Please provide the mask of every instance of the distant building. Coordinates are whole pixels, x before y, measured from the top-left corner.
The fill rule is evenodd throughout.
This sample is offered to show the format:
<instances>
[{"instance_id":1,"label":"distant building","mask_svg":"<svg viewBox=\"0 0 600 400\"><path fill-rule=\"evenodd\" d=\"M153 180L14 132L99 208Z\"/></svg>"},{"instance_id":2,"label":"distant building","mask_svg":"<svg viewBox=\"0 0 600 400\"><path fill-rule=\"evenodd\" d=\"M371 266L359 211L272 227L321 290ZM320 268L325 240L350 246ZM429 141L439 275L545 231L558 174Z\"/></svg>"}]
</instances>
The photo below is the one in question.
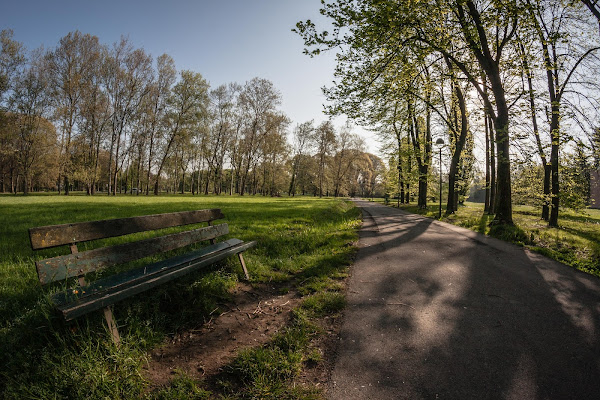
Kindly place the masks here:
<instances>
[{"instance_id":1,"label":"distant building","mask_svg":"<svg viewBox=\"0 0 600 400\"><path fill-rule=\"evenodd\" d=\"M600 170L590 172L590 208L600 209Z\"/></svg>"},{"instance_id":2,"label":"distant building","mask_svg":"<svg viewBox=\"0 0 600 400\"><path fill-rule=\"evenodd\" d=\"M467 200L467 201L471 202L480 203L484 203L485 201L485 189L483 185L479 183L475 183L470 187L469 194Z\"/></svg>"}]
</instances>

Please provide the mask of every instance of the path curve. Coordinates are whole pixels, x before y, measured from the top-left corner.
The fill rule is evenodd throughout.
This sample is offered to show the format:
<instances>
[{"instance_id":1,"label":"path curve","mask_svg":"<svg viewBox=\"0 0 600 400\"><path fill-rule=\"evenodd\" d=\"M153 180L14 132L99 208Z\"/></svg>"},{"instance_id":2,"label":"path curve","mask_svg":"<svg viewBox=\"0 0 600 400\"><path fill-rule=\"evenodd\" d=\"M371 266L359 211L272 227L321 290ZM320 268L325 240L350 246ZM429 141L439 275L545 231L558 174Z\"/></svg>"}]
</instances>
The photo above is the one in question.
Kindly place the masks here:
<instances>
[{"instance_id":1,"label":"path curve","mask_svg":"<svg viewBox=\"0 0 600 400\"><path fill-rule=\"evenodd\" d=\"M366 201L355 201L363 212L364 222L360 232L359 249L349 282L348 305L345 312L337 358L328 393L332 399L600 399L600 280L527 250L462 228Z\"/></svg>"}]
</instances>

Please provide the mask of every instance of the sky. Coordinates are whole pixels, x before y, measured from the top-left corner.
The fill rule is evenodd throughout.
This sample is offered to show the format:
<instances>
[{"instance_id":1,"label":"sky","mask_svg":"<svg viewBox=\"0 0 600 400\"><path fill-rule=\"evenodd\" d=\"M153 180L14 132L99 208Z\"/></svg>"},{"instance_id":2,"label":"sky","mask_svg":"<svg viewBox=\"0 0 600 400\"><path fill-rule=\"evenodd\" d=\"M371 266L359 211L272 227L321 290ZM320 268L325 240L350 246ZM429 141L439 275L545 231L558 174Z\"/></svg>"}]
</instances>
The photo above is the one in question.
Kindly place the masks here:
<instances>
[{"instance_id":1,"label":"sky","mask_svg":"<svg viewBox=\"0 0 600 400\"><path fill-rule=\"evenodd\" d=\"M244 83L254 77L269 79L282 94L281 110L293 121L291 126L314 119L317 124L329 118L323 112L323 104L326 100L320 88L331 85L335 63L335 54L325 53L313 58L303 54L304 44L300 36L290 31L298 21L310 19L318 23L327 23L319 13L320 0L172 0L166 1L142 0L67 0L28 1L10 0L4 2L0 16L0 29L13 29L13 39L21 42L30 50L43 46L47 49L55 48L61 37L75 30L97 36L101 43L111 45L125 35L135 47L142 48L156 58L165 52L173 58L178 70L188 69L201 73L213 88L225 83L233 82ZM355 131L365 138L368 151L379 155L376 136L358 126ZM340 127L345 121L345 117L336 117L333 124Z\"/></svg>"}]
</instances>

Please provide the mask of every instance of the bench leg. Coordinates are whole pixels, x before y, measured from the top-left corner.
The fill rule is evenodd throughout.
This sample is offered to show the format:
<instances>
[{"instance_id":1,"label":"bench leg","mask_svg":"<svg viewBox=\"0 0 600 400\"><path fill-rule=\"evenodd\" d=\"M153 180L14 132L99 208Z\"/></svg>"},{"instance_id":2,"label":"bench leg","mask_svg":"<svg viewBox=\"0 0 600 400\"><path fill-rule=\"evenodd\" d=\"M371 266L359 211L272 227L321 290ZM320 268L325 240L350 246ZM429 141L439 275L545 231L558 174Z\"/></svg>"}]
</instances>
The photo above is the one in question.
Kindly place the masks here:
<instances>
[{"instance_id":1,"label":"bench leg","mask_svg":"<svg viewBox=\"0 0 600 400\"><path fill-rule=\"evenodd\" d=\"M246 266L242 253L238 253L238 256L242 267L245 274L246 280L248 280L249 282L250 279Z\"/></svg>"},{"instance_id":2,"label":"bench leg","mask_svg":"<svg viewBox=\"0 0 600 400\"><path fill-rule=\"evenodd\" d=\"M110 307L106 307L102 310L104 311L104 316L108 326L109 331L110 331L113 342L118 346L120 342L120 336L117 327L116 323L115 323L112 311Z\"/></svg>"}]
</instances>

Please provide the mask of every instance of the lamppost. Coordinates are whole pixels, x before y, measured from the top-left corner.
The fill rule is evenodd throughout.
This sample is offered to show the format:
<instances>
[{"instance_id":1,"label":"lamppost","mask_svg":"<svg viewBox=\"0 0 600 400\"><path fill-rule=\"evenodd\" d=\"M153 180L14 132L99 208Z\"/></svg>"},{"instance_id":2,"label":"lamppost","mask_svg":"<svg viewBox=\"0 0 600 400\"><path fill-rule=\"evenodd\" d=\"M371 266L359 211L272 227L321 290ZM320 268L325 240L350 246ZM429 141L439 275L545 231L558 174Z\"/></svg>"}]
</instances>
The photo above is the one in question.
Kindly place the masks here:
<instances>
[{"instance_id":1,"label":"lamppost","mask_svg":"<svg viewBox=\"0 0 600 400\"><path fill-rule=\"evenodd\" d=\"M443 147L445 143L443 139L442 138L438 138L435 143L437 147L438 145L439 151L439 210L438 219L441 219L442 211L442 157L441 159L442 153L442 147Z\"/></svg>"}]
</instances>

